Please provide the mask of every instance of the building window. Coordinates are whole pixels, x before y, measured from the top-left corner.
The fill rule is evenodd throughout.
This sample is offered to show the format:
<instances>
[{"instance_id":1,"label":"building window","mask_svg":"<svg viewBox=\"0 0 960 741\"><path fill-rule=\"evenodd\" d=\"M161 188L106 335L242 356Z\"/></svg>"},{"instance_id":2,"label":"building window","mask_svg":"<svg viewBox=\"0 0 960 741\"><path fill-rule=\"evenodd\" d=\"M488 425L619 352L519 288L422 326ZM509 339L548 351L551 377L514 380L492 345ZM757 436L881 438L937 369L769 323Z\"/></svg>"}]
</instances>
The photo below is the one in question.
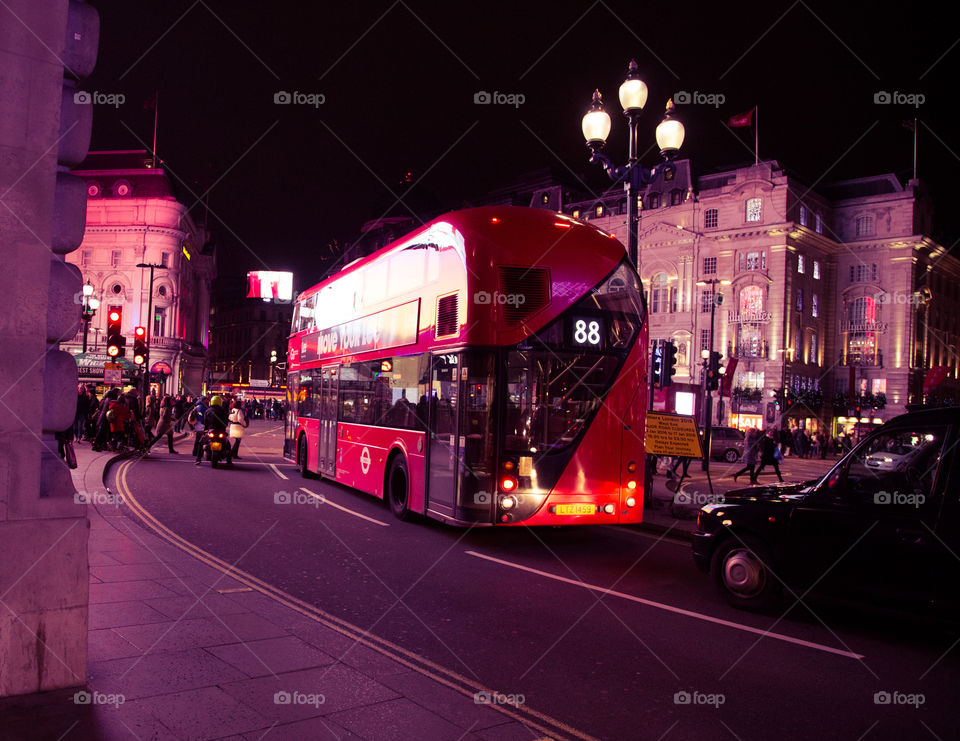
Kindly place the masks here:
<instances>
[{"instance_id":1,"label":"building window","mask_svg":"<svg viewBox=\"0 0 960 741\"><path fill-rule=\"evenodd\" d=\"M701 351L710 349L710 330L706 329L700 329L700 349Z\"/></svg>"},{"instance_id":2,"label":"building window","mask_svg":"<svg viewBox=\"0 0 960 741\"><path fill-rule=\"evenodd\" d=\"M803 205L800 205L799 210L799 218L801 226L807 227L808 225L809 216L807 208Z\"/></svg>"},{"instance_id":3,"label":"building window","mask_svg":"<svg viewBox=\"0 0 960 741\"><path fill-rule=\"evenodd\" d=\"M170 256L168 252L161 252L161 265L165 267L169 267L169 256Z\"/></svg>"},{"instance_id":4,"label":"building window","mask_svg":"<svg viewBox=\"0 0 960 741\"><path fill-rule=\"evenodd\" d=\"M675 314L678 310L678 292L677 288L670 288L670 312Z\"/></svg>"},{"instance_id":5,"label":"building window","mask_svg":"<svg viewBox=\"0 0 960 741\"><path fill-rule=\"evenodd\" d=\"M803 255L798 255L797 260L797 272L800 274L805 274L805 259Z\"/></svg>"},{"instance_id":6,"label":"building window","mask_svg":"<svg viewBox=\"0 0 960 741\"><path fill-rule=\"evenodd\" d=\"M745 263L741 268L749 271L754 270L762 270L766 268L765 259L765 252L748 252L745 256ZM744 257L741 253L741 263L744 263Z\"/></svg>"},{"instance_id":7,"label":"building window","mask_svg":"<svg viewBox=\"0 0 960 741\"><path fill-rule=\"evenodd\" d=\"M682 202L683 194L680 189L675 189L671 191L671 205L680 205Z\"/></svg>"},{"instance_id":8,"label":"building window","mask_svg":"<svg viewBox=\"0 0 960 741\"><path fill-rule=\"evenodd\" d=\"M90 265L91 251L89 250L81 250L81 266L86 267Z\"/></svg>"},{"instance_id":9,"label":"building window","mask_svg":"<svg viewBox=\"0 0 960 741\"><path fill-rule=\"evenodd\" d=\"M701 313L710 313L713 305L713 297L714 295L712 291L705 291L701 293Z\"/></svg>"},{"instance_id":10,"label":"building window","mask_svg":"<svg viewBox=\"0 0 960 741\"><path fill-rule=\"evenodd\" d=\"M111 265L114 267L119 267L121 262L122 252L119 250L113 250L111 253Z\"/></svg>"},{"instance_id":11,"label":"building window","mask_svg":"<svg viewBox=\"0 0 960 741\"><path fill-rule=\"evenodd\" d=\"M878 279L878 268L877 264L872 264L872 279L875 283Z\"/></svg>"},{"instance_id":12,"label":"building window","mask_svg":"<svg viewBox=\"0 0 960 741\"><path fill-rule=\"evenodd\" d=\"M803 310L803 289L798 287L797 291L796 306L796 310L800 312L804 311Z\"/></svg>"},{"instance_id":13,"label":"building window","mask_svg":"<svg viewBox=\"0 0 960 741\"><path fill-rule=\"evenodd\" d=\"M811 299L811 309L812 317L817 318L819 317L818 294L812 294Z\"/></svg>"},{"instance_id":14,"label":"building window","mask_svg":"<svg viewBox=\"0 0 960 741\"><path fill-rule=\"evenodd\" d=\"M712 274L716 274L717 270L717 257L709 257L703 259L703 274L708 275Z\"/></svg>"},{"instance_id":15,"label":"building window","mask_svg":"<svg viewBox=\"0 0 960 741\"><path fill-rule=\"evenodd\" d=\"M816 332L811 332L808 350L808 357L806 362L815 364L818 363L818 340Z\"/></svg>"},{"instance_id":16,"label":"building window","mask_svg":"<svg viewBox=\"0 0 960 741\"><path fill-rule=\"evenodd\" d=\"M762 218L762 199L758 197L754 198L751 198L746 201L745 212L745 220L748 222L760 222Z\"/></svg>"},{"instance_id":17,"label":"building window","mask_svg":"<svg viewBox=\"0 0 960 741\"><path fill-rule=\"evenodd\" d=\"M667 276L665 272L661 272L654 275L651 282L651 313L668 312L669 290L667 280Z\"/></svg>"},{"instance_id":18,"label":"building window","mask_svg":"<svg viewBox=\"0 0 960 741\"><path fill-rule=\"evenodd\" d=\"M823 220L821 214L817 213L815 216L815 231L820 234L824 233L823 232Z\"/></svg>"},{"instance_id":19,"label":"building window","mask_svg":"<svg viewBox=\"0 0 960 741\"><path fill-rule=\"evenodd\" d=\"M704 228L716 228L718 225L718 209L706 209L704 216Z\"/></svg>"},{"instance_id":20,"label":"building window","mask_svg":"<svg viewBox=\"0 0 960 741\"><path fill-rule=\"evenodd\" d=\"M154 311L154 319L152 337L161 337L165 336L166 316L166 307L157 307Z\"/></svg>"},{"instance_id":21,"label":"building window","mask_svg":"<svg viewBox=\"0 0 960 741\"><path fill-rule=\"evenodd\" d=\"M851 364L861 364L873 365L877 358L877 336L875 332L867 330L874 329L877 318L877 307L875 299L871 297L860 297L851 302L848 316L850 329L847 338L847 362Z\"/></svg>"},{"instance_id":22,"label":"building window","mask_svg":"<svg viewBox=\"0 0 960 741\"><path fill-rule=\"evenodd\" d=\"M158 295L162 297L166 297L167 293L167 289L166 286L162 285L158 288Z\"/></svg>"},{"instance_id":23,"label":"building window","mask_svg":"<svg viewBox=\"0 0 960 741\"><path fill-rule=\"evenodd\" d=\"M660 207L660 196L658 193L649 194L647 201L647 209L655 209Z\"/></svg>"},{"instance_id":24,"label":"building window","mask_svg":"<svg viewBox=\"0 0 960 741\"><path fill-rule=\"evenodd\" d=\"M815 260L813 262L813 278L818 281L821 277L820 269L820 265L819 261Z\"/></svg>"},{"instance_id":25,"label":"building window","mask_svg":"<svg viewBox=\"0 0 960 741\"><path fill-rule=\"evenodd\" d=\"M603 216L604 210L602 203L595 206L595 217L599 218Z\"/></svg>"},{"instance_id":26,"label":"building window","mask_svg":"<svg viewBox=\"0 0 960 741\"><path fill-rule=\"evenodd\" d=\"M572 210L572 217L575 218L579 219L581 214L580 208L576 208Z\"/></svg>"},{"instance_id":27,"label":"building window","mask_svg":"<svg viewBox=\"0 0 960 741\"><path fill-rule=\"evenodd\" d=\"M872 236L874 233L874 223L872 215L863 215L856 218L856 236Z\"/></svg>"}]
</instances>

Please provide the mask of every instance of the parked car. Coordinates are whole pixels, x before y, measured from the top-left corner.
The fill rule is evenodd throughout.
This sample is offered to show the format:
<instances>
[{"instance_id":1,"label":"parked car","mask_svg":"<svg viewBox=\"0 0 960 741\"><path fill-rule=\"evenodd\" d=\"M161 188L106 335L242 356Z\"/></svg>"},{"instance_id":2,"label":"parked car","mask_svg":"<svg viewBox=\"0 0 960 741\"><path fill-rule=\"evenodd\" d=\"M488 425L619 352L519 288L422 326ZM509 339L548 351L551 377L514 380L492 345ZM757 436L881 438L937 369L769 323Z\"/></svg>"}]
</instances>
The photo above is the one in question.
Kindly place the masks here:
<instances>
[{"instance_id":1,"label":"parked car","mask_svg":"<svg viewBox=\"0 0 960 741\"><path fill-rule=\"evenodd\" d=\"M745 433L739 429L728 427L713 427L711 431L711 458L717 460L723 460L729 463L735 463L743 456L744 450Z\"/></svg>"},{"instance_id":2,"label":"parked car","mask_svg":"<svg viewBox=\"0 0 960 741\"><path fill-rule=\"evenodd\" d=\"M755 487L727 492L722 503L709 503L700 510L693 538L693 556L698 567L711 575L722 596L736 607L761 610L775 603L783 583L799 595L809 588L818 593L915 609L945 611L954 617L960 616L960 562L954 554L960 552L960 465L954 452L960 440L960 408L919 411L897 417L870 434L819 480L793 485Z\"/></svg>"}]
</instances>

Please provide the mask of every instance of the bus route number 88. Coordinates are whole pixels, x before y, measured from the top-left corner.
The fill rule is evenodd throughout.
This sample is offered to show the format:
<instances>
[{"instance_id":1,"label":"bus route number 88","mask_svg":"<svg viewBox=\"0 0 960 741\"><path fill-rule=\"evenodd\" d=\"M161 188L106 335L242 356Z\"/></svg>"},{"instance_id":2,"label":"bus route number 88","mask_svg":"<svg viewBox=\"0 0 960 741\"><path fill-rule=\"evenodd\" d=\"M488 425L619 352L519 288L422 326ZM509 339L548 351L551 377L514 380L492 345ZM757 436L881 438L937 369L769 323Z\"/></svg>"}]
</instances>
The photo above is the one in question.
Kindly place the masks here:
<instances>
[{"instance_id":1,"label":"bus route number 88","mask_svg":"<svg viewBox=\"0 0 960 741\"><path fill-rule=\"evenodd\" d=\"M594 318L589 318L575 317L573 320L573 343L580 346L601 347L602 343L603 330L601 320Z\"/></svg>"}]
</instances>

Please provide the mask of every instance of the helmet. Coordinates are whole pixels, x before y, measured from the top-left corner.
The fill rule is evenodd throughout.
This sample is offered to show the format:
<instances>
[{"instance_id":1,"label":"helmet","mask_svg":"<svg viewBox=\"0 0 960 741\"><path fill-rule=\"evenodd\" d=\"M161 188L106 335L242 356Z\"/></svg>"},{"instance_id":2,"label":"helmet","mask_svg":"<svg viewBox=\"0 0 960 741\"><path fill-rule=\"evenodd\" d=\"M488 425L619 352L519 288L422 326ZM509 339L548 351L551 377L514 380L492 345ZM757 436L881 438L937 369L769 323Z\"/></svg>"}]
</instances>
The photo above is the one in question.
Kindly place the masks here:
<instances>
[{"instance_id":1,"label":"helmet","mask_svg":"<svg viewBox=\"0 0 960 741\"><path fill-rule=\"evenodd\" d=\"M219 395L214 395L210 400L210 406L222 406L222 400Z\"/></svg>"}]
</instances>

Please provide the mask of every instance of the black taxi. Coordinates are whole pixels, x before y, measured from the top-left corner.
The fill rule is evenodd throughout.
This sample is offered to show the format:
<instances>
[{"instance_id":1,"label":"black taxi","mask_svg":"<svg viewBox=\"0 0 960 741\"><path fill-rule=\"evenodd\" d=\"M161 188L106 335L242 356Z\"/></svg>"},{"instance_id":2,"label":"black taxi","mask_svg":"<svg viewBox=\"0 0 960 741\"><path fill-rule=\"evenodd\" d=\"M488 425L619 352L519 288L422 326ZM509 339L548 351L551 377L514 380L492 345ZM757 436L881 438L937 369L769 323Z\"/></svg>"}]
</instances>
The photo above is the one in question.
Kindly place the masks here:
<instances>
[{"instance_id":1,"label":"black taxi","mask_svg":"<svg viewBox=\"0 0 960 741\"><path fill-rule=\"evenodd\" d=\"M696 530L692 533L694 561L702 571L710 573L722 596L734 606L750 609L768 608L787 588L798 598L808 592L871 602L898 609L919 609L957 617L960 613L960 446L960 408L922 410L901 415L872 432L820 479L796 485L758 486L726 492L723 502L707 504L699 511Z\"/></svg>"}]
</instances>

